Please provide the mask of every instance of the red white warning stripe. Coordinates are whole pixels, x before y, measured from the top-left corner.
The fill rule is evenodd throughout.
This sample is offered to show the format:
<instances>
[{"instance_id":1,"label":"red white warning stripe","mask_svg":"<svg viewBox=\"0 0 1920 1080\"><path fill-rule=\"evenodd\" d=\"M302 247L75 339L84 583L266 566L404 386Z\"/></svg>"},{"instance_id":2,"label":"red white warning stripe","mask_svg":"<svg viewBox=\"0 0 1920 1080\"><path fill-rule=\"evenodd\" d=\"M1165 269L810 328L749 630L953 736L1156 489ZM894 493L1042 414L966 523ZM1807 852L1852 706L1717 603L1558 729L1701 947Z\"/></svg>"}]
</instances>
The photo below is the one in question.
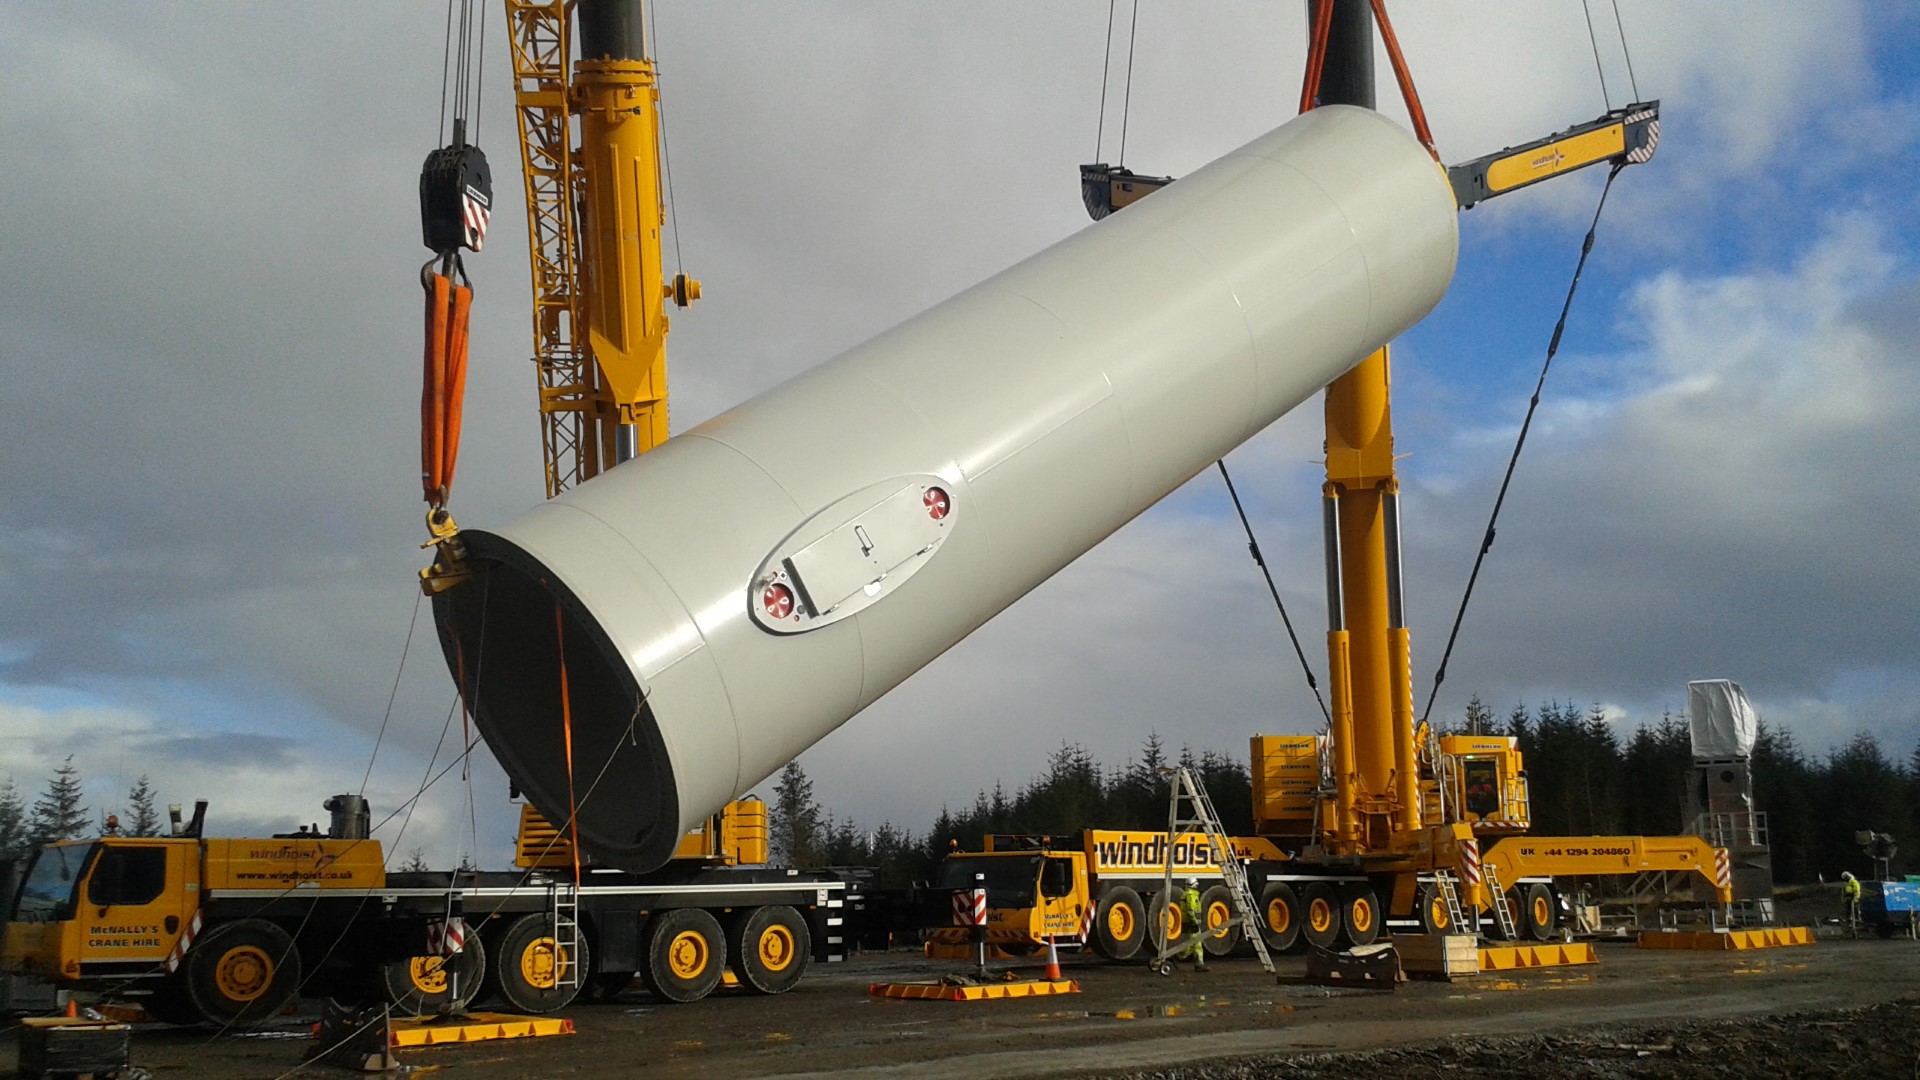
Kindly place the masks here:
<instances>
[{"instance_id":1,"label":"red white warning stripe","mask_svg":"<svg viewBox=\"0 0 1920 1080\"><path fill-rule=\"evenodd\" d=\"M1655 117L1647 126L1646 142L1627 153L1626 160L1630 163L1644 163L1652 157L1657 147L1660 131L1659 121ZM1632 114L1623 122L1628 125L1635 124L1656 115L1650 110Z\"/></svg>"},{"instance_id":2,"label":"red white warning stripe","mask_svg":"<svg viewBox=\"0 0 1920 1080\"><path fill-rule=\"evenodd\" d=\"M455 917L447 920L436 920L428 924L426 954L447 957L453 956L463 950L467 934L467 928L462 918Z\"/></svg>"},{"instance_id":3,"label":"red white warning stripe","mask_svg":"<svg viewBox=\"0 0 1920 1080\"><path fill-rule=\"evenodd\" d=\"M1082 946L1086 945L1090 939L1096 905L1088 905L1083 913L1078 935L1079 941Z\"/></svg>"},{"instance_id":4,"label":"red white warning stripe","mask_svg":"<svg viewBox=\"0 0 1920 1080\"><path fill-rule=\"evenodd\" d=\"M1723 848L1715 848L1715 880L1717 885L1722 888L1731 888L1730 856L1727 850Z\"/></svg>"},{"instance_id":5,"label":"red white warning stripe","mask_svg":"<svg viewBox=\"0 0 1920 1080\"><path fill-rule=\"evenodd\" d=\"M1459 842L1460 868L1463 881L1468 885L1478 887L1482 882L1481 859L1480 848L1477 841L1469 839Z\"/></svg>"},{"instance_id":6,"label":"red white warning stripe","mask_svg":"<svg viewBox=\"0 0 1920 1080\"><path fill-rule=\"evenodd\" d=\"M986 892L983 888L970 890L957 890L953 895L952 901L954 924L958 926L984 926L987 922Z\"/></svg>"},{"instance_id":7,"label":"red white warning stripe","mask_svg":"<svg viewBox=\"0 0 1920 1080\"><path fill-rule=\"evenodd\" d=\"M165 970L170 973L177 970L187 950L202 926L202 914L197 910L184 929L165 963Z\"/></svg>"},{"instance_id":8,"label":"red white warning stripe","mask_svg":"<svg viewBox=\"0 0 1920 1080\"><path fill-rule=\"evenodd\" d=\"M468 186L463 197L464 220L466 228L466 239L469 247L477 252L481 249L490 218L490 210L487 200L472 188Z\"/></svg>"}]
</instances>

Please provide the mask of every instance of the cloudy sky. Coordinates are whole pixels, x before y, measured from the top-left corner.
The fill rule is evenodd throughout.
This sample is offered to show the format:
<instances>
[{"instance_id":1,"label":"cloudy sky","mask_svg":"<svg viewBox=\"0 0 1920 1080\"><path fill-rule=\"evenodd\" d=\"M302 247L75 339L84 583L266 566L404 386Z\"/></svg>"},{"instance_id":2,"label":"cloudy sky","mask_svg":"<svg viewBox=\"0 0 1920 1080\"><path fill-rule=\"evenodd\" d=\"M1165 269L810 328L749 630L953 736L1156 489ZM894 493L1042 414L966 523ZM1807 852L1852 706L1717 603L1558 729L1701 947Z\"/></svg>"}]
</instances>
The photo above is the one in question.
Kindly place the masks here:
<instances>
[{"instance_id":1,"label":"cloudy sky","mask_svg":"<svg viewBox=\"0 0 1920 1080\"><path fill-rule=\"evenodd\" d=\"M418 164L436 140L443 33L440 5L34 5L0 26L0 772L32 790L70 753L102 811L146 772L168 802L210 797L221 831L289 827L365 777L379 818L417 789L447 725L452 687L417 606ZM1664 102L1659 156L1621 177L1437 710L1558 700L1605 706L1623 730L1683 705L1688 679L1742 681L1766 718L1819 750L1864 729L1904 757L1920 733L1919 453L1920 17L1911 5L1809 0L1620 4L1632 70L1599 3L1604 94L1579 1L1398 5L1398 27L1444 156L1455 162L1545 133L1641 95ZM673 429L683 430L1087 225L1075 179L1099 132L1106 3L708 5L668 0L656 12L681 252L708 297L673 325ZM917 828L997 779L1019 784L1065 739L1117 765L1147 736L1240 755L1251 732L1312 731L1319 718L1218 482L1204 474L805 755L818 794L835 812ZM1600 185L1585 174L1482 205L1463 216L1461 266L1449 299L1395 348L1417 700L1422 703ZM1125 164L1180 175L1286 120L1297 96L1304 27L1298 5L1147 3L1140 5ZM503 520L541 496L517 162L499 12L490 10L480 133L503 195L485 254L468 260L479 289L457 512L469 525ZM1319 409L1309 405L1229 458L1310 657L1320 656ZM470 788L449 774L390 843L503 863L511 824L497 767L477 760ZM1118 156L1116 83L1100 156Z\"/></svg>"}]
</instances>

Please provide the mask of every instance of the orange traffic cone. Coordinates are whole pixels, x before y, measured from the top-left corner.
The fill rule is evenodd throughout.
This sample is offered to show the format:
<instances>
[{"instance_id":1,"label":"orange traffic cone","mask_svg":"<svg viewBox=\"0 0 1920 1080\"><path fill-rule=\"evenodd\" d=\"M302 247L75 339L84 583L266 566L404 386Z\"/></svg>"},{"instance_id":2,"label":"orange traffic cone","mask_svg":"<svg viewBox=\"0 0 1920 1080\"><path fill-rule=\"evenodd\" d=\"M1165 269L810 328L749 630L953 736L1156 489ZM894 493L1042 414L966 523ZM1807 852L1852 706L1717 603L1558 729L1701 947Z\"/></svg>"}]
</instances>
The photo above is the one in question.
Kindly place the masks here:
<instances>
[{"instance_id":1,"label":"orange traffic cone","mask_svg":"<svg viewBox=\"0 0 1920 1080\"><path fill-rule=\"evenodd\" d=\"M1049 933L1047 961L1045 969L1045 978L1050 981L1059 981L1063 979L1053 935Z\"/></svg>"},{"instance_id":2,"label":"orange traffic cone","mask_svg":"<svg viewBox=\"0 0 1920 1080\"><path fill-rule=\"evenodd\" d=\"M66 1004L65 1013L65 1017L70 1018L78 1018L77 1000L69 998Z\"/></svg>"}]
</instances>

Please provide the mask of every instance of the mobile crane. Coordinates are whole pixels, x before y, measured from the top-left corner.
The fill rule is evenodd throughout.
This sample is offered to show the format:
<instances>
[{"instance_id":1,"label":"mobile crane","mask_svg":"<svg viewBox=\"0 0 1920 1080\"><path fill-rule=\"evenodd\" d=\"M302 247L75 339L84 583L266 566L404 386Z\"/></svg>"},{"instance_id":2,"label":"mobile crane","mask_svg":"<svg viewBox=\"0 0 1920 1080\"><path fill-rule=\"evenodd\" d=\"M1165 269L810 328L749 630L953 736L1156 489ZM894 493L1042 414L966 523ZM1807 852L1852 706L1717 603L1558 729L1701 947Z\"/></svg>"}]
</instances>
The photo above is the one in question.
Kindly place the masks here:
<instances>
[{"instance_id":1,"label":"mobile crane","mask_svg":"<svg viewBox=\"0 0 1920 1080\"><path fill-rule=\"evenodd\" d=\"M1556 880L1669 872L1685 875L1718 905L1732 900L1728 853L1695 837L1529 837L1529 794L1523 759L1514 738L1435 734L1414 721L1409 638L1402 597L1399 492L1391 419L1389 354L1385 346L1327 387L1323 526L1326 547L1330 718L1323 736L1254 736L1251 746L1256 836L1232 839L1256 895L1266 944L1276 948L1372 943L1389 917L1416 921L1427 932L1452 932L1454 918L1489 921L1497 936L1544 941L1557 931L1562 908ZM1066 906L1091 917L1091 946L1111 958L1131 957L1146 938L1130 930L1143 922L1158 936L1178 937L1181 918L1172 898L1143 896L1112 874L1101 874L1098 844L1067 841L1040 853L1009 854L1004 840L988 839L984 853L957 853L947 862L957 887L987 859L1019 858L1032 867L987 876L988 931L1018 949L1071 916L1051 909ZM1547 137L1445 169L1460 209L1596 163L1621 169L1650 159L1659 135L1658 101L1633 104ZM1434 148L1382 0L1319 0L1311 5L1312 37L1300 111L1334 103L1374 108L1373 36L1376 21L1420 141ZM1099 221L1177 182L1098 162L1081 167L1081 195L1091 217ZM1225 953L1237 934L1225 889L1211 884L1203 903L1208 950Z\"/></svg>"}]
</instances>

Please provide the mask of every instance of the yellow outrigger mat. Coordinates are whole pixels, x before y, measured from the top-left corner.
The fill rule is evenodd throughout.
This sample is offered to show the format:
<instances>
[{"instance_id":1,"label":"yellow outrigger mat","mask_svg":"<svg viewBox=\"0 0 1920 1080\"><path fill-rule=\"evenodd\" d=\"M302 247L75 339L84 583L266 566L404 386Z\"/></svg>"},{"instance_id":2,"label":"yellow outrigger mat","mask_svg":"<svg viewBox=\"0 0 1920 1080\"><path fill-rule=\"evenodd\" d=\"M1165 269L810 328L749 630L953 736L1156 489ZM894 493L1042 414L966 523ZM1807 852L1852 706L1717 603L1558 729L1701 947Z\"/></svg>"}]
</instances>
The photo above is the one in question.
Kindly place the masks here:
<instances>
[{"instance_id":1,"label":"yellow outrigger mat","mask_svg":"<svg viewBox=\"0 0 1920 1080\"><path fill-rule=\"evenodd\" d=\"M1814 944L1811 932L1806 926L1721 931L1642 931L1638 937L1638 947L1645 949L1676 949L1714 951L1730 951Z\"/></svg>"},{"instance_id":2,"label":"yellow outrigger mat","mask_svg":"<svg viewBox=\"0 0 1920 1080\"><path fill-rule=\"evenodd\" d=\"M1483 972L1597 964L1598 958L1592 944L1584 942L1558 944L1490 946L1479 948L1479 970Z\"/></svg>"},{"instance_id":3,"label":"yellow outrigger mat","mask_svg":"<svg viewBox=\"0 0 1920 1080\"><path fill-rule=\"evenodd\" d=\"M869 986L869 995L886 998L913 1000L975 1001L1080 993L1080 986L1073 979L1055 980L1025 980L996 983L956 983L952 982L873 984Z\"/></svg>"},{"instance_id":4,"label":"yellow outrigger mat","mask_svg":"<svg viewBox=\"0 0 1920 1080\"><path fill-rule=\"evenodd\" d=\"M434 1017L394 1018L391 1022L390 1047L415 1047L477 1042L491 1040L574 1034L573 1021L560 1018L491 1013L472 1013L457 1021L444 1021Z\"/></svg>"}]
</instances>

